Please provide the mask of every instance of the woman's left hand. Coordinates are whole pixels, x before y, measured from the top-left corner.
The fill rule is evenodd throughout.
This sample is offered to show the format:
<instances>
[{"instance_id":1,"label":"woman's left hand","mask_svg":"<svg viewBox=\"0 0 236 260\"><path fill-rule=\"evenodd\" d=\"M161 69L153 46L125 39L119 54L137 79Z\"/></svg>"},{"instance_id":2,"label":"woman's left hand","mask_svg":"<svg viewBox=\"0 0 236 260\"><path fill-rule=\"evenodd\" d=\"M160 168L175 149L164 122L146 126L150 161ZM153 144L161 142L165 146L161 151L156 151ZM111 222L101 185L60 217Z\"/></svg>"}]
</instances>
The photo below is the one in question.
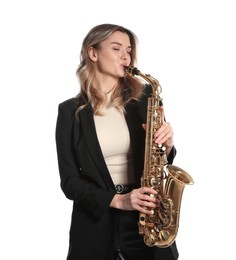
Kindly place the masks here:
<instances>
[{"instance_id":1,"label":"woman's left hand","mask_svg":"<svg viewBox=\"0 0 236 260\"><path fill-rule=\"evenodd\" d=\"M165 122L164 117L164 111L163 107L160 107L160 109L162 113L162 122L163 122L160 128L156 131L154 135L155 141L157 144L161 144L166 147L166 151L167 155L168 155L172 148L174 144L173 137L173 130L171 125L169 122ZM146 129L146 125L144 123L143 125L144 129Z\"/></svg>"}]
</instances>

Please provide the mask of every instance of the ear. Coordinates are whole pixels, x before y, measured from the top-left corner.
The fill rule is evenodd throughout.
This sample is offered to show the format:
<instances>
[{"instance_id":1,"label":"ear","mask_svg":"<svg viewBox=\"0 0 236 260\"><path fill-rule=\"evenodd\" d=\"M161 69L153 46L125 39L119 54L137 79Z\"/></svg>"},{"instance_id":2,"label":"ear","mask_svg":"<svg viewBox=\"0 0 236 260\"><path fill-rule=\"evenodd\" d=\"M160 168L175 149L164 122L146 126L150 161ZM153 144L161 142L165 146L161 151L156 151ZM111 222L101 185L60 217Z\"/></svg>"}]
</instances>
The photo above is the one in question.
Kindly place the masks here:
<instances>
[{"instance_id":1,"label":"ear","mask_svg":"<svg viewBox=\"0 0 236 260\"><path fill-rule=\"evenodd\" d=\"M97 52L95 48L93 47L89 47L88 51L88 55L91 60L93 61L97 61Z\"/></svg>"}]
</instances>

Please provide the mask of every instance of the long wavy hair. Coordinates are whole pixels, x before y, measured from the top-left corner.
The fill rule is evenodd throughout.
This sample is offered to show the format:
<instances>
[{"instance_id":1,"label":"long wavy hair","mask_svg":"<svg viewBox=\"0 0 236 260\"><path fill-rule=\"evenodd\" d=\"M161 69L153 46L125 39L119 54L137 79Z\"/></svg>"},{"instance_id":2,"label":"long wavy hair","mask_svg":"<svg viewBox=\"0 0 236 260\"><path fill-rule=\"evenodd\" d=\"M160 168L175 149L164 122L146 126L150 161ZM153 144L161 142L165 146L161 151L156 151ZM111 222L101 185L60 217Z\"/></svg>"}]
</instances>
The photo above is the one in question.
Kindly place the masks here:
<instances>
[{"instance_id":1,"label":"long wavy hair","mask_svg":"<svg viewBox=\"0 0 236 260\"><path fill-rule=\"evenodd\" d=\"M113 24L101 24L92 28L88 33L82 42L82 46L80 56L80 63L76 72L76 74L80 83L80 93L76 96L83 99L84 103L77 111L78 112L82 109L89 104L92 104L94 114L102 114L100 110L106 101L106 97L94 85L95 75L95 71L93 63L90 59L88 54L88 50L90 47L99 48L100 43L107 39L113 32L119 31L127 34L129 37L131 45L131 65L135 65L137 61L137 48L138 40L136 35L131 31L121 26ZM127 75L127 76L120 78L117 85L114 90L111 97L111 103L116 107L120 109L124 109L127 102L138 99L142 93L143 85L139 78L133 76Z\"/></svg>"}]
</instances>

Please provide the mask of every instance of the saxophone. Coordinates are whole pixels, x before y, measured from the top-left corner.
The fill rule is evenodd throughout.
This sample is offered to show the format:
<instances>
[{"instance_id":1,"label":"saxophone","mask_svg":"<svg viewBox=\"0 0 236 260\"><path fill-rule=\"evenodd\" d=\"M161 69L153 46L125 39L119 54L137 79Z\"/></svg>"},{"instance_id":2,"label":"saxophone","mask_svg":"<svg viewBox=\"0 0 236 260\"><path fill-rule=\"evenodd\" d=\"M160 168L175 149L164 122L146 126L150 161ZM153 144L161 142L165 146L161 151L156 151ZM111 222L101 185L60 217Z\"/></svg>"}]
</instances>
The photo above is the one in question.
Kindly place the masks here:
<instances>
[{"instance_id":1,"label":"saxophone","mask_svg":"<svg viewBox=\"0 0 236 260\"><path fill-rule=\"evenodd\" d=\"M166 153L166 148L162 145L155 144L154 134L161 126L163 123L163 118L162 111L160 108L160 94L162 89L158 81L149 74L143 74L134 66L127 67L127 74L131 76L140 76L145 81L149 83L152 87L152 96L148 98L145 147L144 164L143 174L141 178L141 187L150 187L158 192L156 196L158 202L156 208L152 210L153 215L149 215L142 213L139 214L139 234L144 237L144 242L148 247L156 246L162 248L170 246L174 241L177 235L179 224L181 200L184 188L186 184L193 184L194 181L190 175L179 167L172 165L168 165Z\"/></svg>"}]
</instances>

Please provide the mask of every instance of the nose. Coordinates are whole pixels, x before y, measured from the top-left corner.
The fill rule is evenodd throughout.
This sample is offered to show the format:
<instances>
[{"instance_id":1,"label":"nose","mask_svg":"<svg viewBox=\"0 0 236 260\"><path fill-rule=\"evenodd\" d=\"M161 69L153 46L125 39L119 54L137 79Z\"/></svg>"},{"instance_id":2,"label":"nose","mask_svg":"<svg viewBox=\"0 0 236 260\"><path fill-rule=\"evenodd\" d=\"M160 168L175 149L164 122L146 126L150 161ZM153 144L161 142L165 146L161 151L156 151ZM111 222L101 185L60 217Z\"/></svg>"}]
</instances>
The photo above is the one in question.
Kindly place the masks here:
<instances>
[{"instance_id":1,"label":"nose","mask_svg":"<svg viewBox=\"0 0 236 260\"><path fill-rule=\"evenodd\" d=\"M126 60L127 58L127 57L124 53L121 58L123 59L121 60Z\"/></svg>"},{"instance_id":2,"label":"nose","mask_svg":"<svg viewBox=\"0 0 236 260\"><path fill-rule=\"evenodd\" d=\"M126 52L124 52L121 57L123 59L121 60L126 60L130 59L130 55Z\"/></svg>"}]
</instances>

